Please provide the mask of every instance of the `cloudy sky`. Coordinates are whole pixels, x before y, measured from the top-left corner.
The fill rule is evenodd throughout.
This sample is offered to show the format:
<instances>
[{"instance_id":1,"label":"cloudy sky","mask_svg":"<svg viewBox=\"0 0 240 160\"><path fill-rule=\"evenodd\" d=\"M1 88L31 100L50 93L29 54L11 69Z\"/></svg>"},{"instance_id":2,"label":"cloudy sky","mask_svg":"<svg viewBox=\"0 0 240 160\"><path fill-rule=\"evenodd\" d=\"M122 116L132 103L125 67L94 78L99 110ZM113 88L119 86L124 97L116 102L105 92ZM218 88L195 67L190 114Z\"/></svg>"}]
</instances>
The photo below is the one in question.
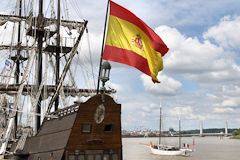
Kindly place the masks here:
<instances>
[{"instance_id":1,"label":"cloudy sky","mask_svg":"<svg viewBox=\"0 0 240 160\"><path fill-rule=\"evenodd\" d=\"M200 121L203 121L204 128L223 128L227 119L229 128L240 128L240 16L240 0L143 0L116 0L114 1L130 10L149 25L164 41L170 50L163 58L164 64L164 70L158 74L159 84L153 84L150 77L146 76L136 69L125 65L112 62L111 79L107 85L118 90L114 97L118 103L122 103L122 128L127 130L149 128L158 129L159 111L160 104L162 105L164 117L164 123L165 129L172 127L177 129L178 118L181 117L183 130L192 129L199 129ZM89 38L95 75L98 74L98 66L101 49L102 37L107 0L63 0L62 8L70 8L63 12L63 18L66 18L68 12L70 19L80 20L84 19L88 20ZM10 4L14 4L14 0L4 0L0 8L1 13L10 13L12 8L6 7ZM87 52L87 36L85 36L82 43L82 50ZM49 0L45 1L45 11L49 4Z\"/></svg>"}]
</instances>

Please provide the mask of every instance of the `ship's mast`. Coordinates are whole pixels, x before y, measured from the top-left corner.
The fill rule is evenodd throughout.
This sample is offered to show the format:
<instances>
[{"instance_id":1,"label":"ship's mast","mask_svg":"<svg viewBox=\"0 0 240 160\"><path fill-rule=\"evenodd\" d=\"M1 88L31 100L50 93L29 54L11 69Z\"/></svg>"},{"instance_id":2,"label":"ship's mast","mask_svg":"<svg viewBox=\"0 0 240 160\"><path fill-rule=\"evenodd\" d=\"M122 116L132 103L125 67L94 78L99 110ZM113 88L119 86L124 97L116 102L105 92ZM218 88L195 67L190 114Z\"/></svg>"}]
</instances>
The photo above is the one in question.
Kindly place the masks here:
<instances>
[{"instance_id":1,"label":"ship's mast","mask_svg":"<svg viewBox=\"0 0 240 160\"><path fill-rule=\"evenodd\" d=\"M18 48L16 58L16 64L15 79L16 84L19 84L20 66L20 63L21 49L20 50L21 42L20 36L21 30L21 21L19 21L18 26ZM17 134L18 118L18 112L16 112L15 119L15 133L14 131L15 135L15 138L17 138ZM19 15L21 18L22 14L22 0L20 0L19 3Z\"/></svg>"},{"instance_id":2,"label":"ship's mast","mask_svg":"<svg viewBox=\"0 0 240 160\"><path fill-rule=\"evenodd\" d=\"M19 80L20 68L20 56L21 52L20 54L21 50L20 48L21 44L20 36L21 30L21 21L19 21L18 26L18 47L19 47L17 51L16 66L15 79L16 77L16 84L19 84ZM20 0L19 5L19 15L21 18L22 14L22 0Z\"/></svg>"},{"instance_id":3,"label":"ship's mast","mask_svg":"<svg viewBox=\"0 0 240 160\"><path fill-rule=\"evenodd\" d=\"M181 149L181 121L179 117L179 149Z\"/></svg>"},{"instance_id":4,"label":"ship's mast","mask_svg":"<svg viewBox=\"0 0 240 160\"><path fill-rule=\"evenodd\" d=\"M44 28L43 21L44 17L43 16L43 0L39 0L39 10L37 27L38 30L42 30L39 32L38 33L40 34L37 34L38 44L38 56L37 71L38 75L37 76L37 87L38 89L42 81L42 50L44 31L43 33ZM37 111L36 109L37 114L41 114L41 109L42 93L39 98L37 106ZM41 118L41 116L36 116L36 121L35 123L36 131L40 128Z\"/></svg>"},{"instance_id":5,"label":"ship's mast","mask_svg":"<svg viewBox=\"0 0 240 160\"><path fill-rule=\"evenodd\" d=\"M60 50L57 49L56 52L56 86L58 86L59 82L59 78L60 62L59 64L60 58L60 54L61 50L60 52L61 49L60 48L60 19L61 21L60 16L61 16L60 11L60 0L58 0L58 4L57 19L57 48L59 48ZM59 101L59 96L57 96L55 102L55 111L59 110L58 109Z\"/></svg>"},{"instance_id":6,"label":"ship's mast","mask_svg":"<svg viewBox=\"0 0 240 160\"><path fill-rule=\"evenodd\" d=\"M159 128L159 146L161 143L161 135L162 121L162 107L160 105L160 119L159 123L160 121Z\"/></svg>"}]
</instances>

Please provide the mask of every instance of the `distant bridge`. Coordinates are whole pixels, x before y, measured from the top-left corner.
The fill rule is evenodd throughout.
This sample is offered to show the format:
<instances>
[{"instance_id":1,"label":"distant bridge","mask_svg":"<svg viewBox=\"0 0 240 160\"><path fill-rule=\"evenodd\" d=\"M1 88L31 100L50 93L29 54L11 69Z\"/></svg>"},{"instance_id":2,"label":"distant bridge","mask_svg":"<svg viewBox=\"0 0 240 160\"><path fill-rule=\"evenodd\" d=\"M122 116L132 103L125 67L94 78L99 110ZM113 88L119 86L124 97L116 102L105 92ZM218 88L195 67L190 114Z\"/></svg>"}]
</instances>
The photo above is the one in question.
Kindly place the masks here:
<instances>
[{"instance_id":1,"label":"distant bridge","mask_svg":"<svg viewBox=\"0 0 240 160\"><path fill-rule=\"evenodd\" d=\"M228 133L228 123L226 120L225 127L225 132L213 133L204 133L203 130L203 123L201 120L200 125L200 133L198 134L182 134L182 136L198 136L202 137L207 136L226 136L224 137L232 136L232 134L230 133Z\"/></svg>"},{"instance_id":2,"label":"distant bridge","mask_svg":"<svg viewBox=\"0 0 240 160\"><path fill-rule=\"evenodd\" d=\"M184 137L187 136L185 137L197 136L201 137L210 136L220 136L224 137L225 135L225 137L232 136L232 134L230 133L227 134L223 133L204 133L200 134L181 134L183 138Z\"/></svg>"}]
</instances>

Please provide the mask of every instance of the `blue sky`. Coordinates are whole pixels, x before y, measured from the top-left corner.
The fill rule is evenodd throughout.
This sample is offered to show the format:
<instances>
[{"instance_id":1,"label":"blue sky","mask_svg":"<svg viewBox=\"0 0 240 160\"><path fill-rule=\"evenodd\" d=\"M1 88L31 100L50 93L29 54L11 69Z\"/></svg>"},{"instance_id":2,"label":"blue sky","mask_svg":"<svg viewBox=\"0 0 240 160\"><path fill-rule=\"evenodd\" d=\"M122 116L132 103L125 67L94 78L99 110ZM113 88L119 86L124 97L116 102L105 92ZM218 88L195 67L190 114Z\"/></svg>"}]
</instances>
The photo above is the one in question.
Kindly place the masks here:
<instances>
[{"instance_id":1,"label":"blue sky","mask_svg":"<svg viewBox=\"0 0 240 160\"><path fill-rule=\"evenodd\" d=\"M115 0L115 2L129 9L145 22L160 36L170 49L168 53L164 56L164 70L157 75L161 82L160 84L153 84L150 78L134 68L124 65L111 62L112 68L110 81L107 85L118 90L117 94L113 96L118 102L122 104L122 128L126 129L147 128L158 129L159 106L162 105L165 118L165 129L172 127L177 129L178 118L181 117L182 121L182 129L198 129L201 121L203 121L204 128L224 127L226 119L230 128L240 128L240 53L240 0L150 0ZM106 9L106 0L64 0L68 6L71 19L79 20L86 19L90 22L88 24L91 49L93 59L94 73L97 75L101 45L105 13ZM1 13L10 13L11 8L5 6L10 3L14 5L13 0L8 1L4 0L0 8ZM84 54L88 52L87 39L85 35L82 44L81 49ZM49 1L45 1L45 6L48 6ZM63 17L66 17L64 12Z\"/></svg>"}]
</instances>

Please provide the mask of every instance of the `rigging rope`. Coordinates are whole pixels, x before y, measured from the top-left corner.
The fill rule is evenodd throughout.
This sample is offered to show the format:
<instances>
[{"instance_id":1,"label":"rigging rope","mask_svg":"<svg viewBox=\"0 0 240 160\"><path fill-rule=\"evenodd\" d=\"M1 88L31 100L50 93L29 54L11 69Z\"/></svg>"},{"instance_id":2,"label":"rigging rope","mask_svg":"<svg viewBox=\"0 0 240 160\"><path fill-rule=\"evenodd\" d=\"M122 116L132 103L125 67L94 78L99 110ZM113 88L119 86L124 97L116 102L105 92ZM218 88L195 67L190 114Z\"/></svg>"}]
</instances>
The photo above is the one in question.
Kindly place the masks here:
<instances>
[{"instance_id":1,"label":"rigging rope","mask_svg":"<svg viewBox=\"0 0 240 160\"><path fill-rule=\"evenodd\" d=\"M89 37L88 28L86 29L88 44L88 48L90 57L90 61L92 72L94 87L95 88L96 88L95 79L93 68L92 58L92 54L90 45L90 41Z\"/></svg>"},{"instance_id":2,"label":"rigging rope","mask_svg":"<svg viewBox=\"0 0 240 160\"><path fill-rule=\"evenodd\" d=\"M24 72L23 77L20 84L21 84L18 91L15 101L12 108L15 109L16 109L19 102L19 100L23 90L25 80L28 74L29 70L30 63L32 60L32 58L34 54L33 53L33 49L30 55L28 63L27 61L26 69L25 74ZM6 152L6 148L8 143L8 139L9 140L12 129L13 129L14 119L16 112L13 112L13 114L11 118L10 119L8 127L7 132L4 139L5 139L5 141L2 145L0 150L0 154L4 154Z\"/></svg>"},{"instance_id":3,"label":"rigging rope","mask_svg":"<svg viewBox=\"0 0 240 160\"><path fill-rule=\"evenodd\" d=\"M84 17L82 13L80 8L79 8L77 3L79 2L76 3L74 0L72 0L72 4L71 2L68 3L72 6L73 10L71 10L75 12L75 16L76 15L79 17Z\"/></svg>"},{"instance_id":4,"label":"rigging rope","mask_svg":"<svg viewBox=\"0 0 240 160\"><path fill-rule=\"evenodd\" d=\"M50 1L51 11L51 18L55 18L54 19L56 18L56 14L54 8L54 0L52 0Z\"/></svg>"},{"instance_id":5,"label":"rigging rope","mask_svg":"<svg viewBox=\"0 0 240 160\"><path fill-rule=\"evenodd\" d=\"M65 5L66 15L66 19L70 19L69 13L68 4L67 0L65 0Z\"/></svg>"},{"instance_id":6,"label":"rigging rope","mask_svg":"<svg viewBox=\"0 0 240 160\"><path fill-rule=\"evenodd\" d=\"M49 104L49 106L47 112L48 113L50 113L51 109L52 106L54 101L55 101L57 94L58 92L59 94L59 89L60 89L65 78L67 72L74 56L76 54L78 46L82 36L87 24L87 21L85 21L83 28L82 27L76 43L72 49L72 51L67 62L65 67L64 68L63 72L60 78L59 84L56 91Z\"/></svg>"}]
</instances>

